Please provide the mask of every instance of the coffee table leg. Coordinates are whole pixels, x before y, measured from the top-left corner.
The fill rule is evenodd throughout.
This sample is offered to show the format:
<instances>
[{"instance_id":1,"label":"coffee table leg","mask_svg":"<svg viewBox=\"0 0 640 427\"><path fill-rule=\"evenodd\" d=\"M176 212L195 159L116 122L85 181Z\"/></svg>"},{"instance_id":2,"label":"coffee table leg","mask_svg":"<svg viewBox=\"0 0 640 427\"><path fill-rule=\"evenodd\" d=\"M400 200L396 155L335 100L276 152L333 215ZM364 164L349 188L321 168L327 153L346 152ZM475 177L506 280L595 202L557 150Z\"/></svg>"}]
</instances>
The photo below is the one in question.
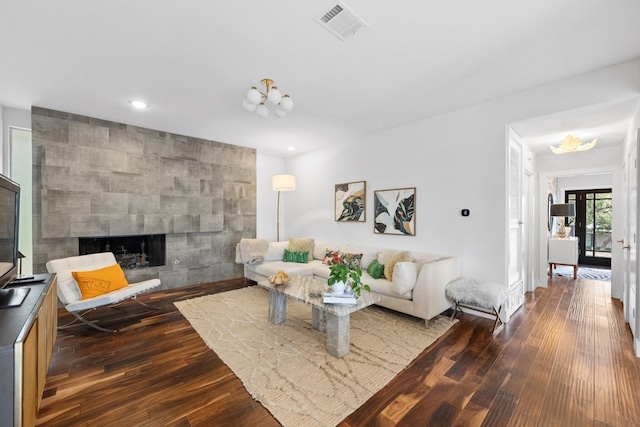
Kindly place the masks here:
<instances>
[{"instance_id":1,"label":"coffee table leg","mask_svg":"<svg viewBox=\"0 0 640 427\"><path fill-rule=\"evenodd\" d=\"M337 315L330 313L326 313L326 321L327 335L326 348L328 353L336 357L342 357L349 352L350 342L350 315L337 316Z\"/></svg>"},{"instance_id":2,"label":"coffee table leg","mask_svg":"<svg viewBox=\"0 0 640 427\"><path fill-rule=\"evenodd\" d=\"M322 331L326 331L326 323L325 312L316 306L312 306L312 327L317 330Z\"/></svg>"},{"instance_id":3,"label":"coffee table leg","mask_svg":"<svg viewBox=\"0 0 640 427\"><path fill-rule=\"evenodd\" d=\"M276 324L280 324L286 321L286 297L284 294L274 291L269 290L269 322Z\"/></svg>"}]
</instances>

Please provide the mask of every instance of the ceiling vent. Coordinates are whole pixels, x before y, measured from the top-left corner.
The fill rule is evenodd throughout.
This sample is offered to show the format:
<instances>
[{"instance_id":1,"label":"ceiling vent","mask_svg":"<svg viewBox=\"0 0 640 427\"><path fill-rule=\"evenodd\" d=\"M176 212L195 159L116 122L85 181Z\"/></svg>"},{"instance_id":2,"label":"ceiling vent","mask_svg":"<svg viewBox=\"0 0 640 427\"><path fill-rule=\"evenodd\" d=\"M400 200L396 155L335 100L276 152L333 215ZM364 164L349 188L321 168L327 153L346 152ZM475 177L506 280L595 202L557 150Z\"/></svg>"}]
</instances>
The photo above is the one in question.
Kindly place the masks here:
<instances>
[{"instance_id":1,"label":"ceiling vent","mask_svg":"<svg viewBox=\"0 0 640 427\"><path fill-rule=\"evenodd\" d=\"M315 21L341 40L349 39L361 30L368 28L368 24L359 17L344 4L340 2L319 18L318 17Z\"/></svg>"}]
</instances>

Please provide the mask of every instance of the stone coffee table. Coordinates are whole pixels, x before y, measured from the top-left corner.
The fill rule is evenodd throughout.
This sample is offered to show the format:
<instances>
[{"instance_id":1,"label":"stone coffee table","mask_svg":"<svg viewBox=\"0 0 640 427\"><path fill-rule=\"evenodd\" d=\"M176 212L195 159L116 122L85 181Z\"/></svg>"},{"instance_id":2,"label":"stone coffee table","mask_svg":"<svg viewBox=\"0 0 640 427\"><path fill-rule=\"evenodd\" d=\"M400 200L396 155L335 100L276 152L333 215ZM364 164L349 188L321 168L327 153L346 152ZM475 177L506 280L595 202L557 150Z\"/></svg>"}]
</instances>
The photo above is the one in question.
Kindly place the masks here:
<instances>
[{"instance_id":1,"label":"stone coffee table","mask_svg":"<svg viewBox=\"0 0 640 427\"><path fill-rule=\"evenodd\" d=\"M286 319L286 302L288 297L312 306L312 327L320 331L326 330L327 335L326 342L326 349L328 353L336 357L342 357L349 352L350 342L350 313L351 313L373 304L380 300L379 296L363 291L357 303L352 305L324 304L322 300L322 295L327 289L326 281L317 280L310 277L296 276L291 276L291 280L286 285L274 285L267 281L258 282L258 286L269 290L269 321L274 324L282 324ZM319 292L319 296L310 296L314 291Z\"/></svg>"}]
</instances>

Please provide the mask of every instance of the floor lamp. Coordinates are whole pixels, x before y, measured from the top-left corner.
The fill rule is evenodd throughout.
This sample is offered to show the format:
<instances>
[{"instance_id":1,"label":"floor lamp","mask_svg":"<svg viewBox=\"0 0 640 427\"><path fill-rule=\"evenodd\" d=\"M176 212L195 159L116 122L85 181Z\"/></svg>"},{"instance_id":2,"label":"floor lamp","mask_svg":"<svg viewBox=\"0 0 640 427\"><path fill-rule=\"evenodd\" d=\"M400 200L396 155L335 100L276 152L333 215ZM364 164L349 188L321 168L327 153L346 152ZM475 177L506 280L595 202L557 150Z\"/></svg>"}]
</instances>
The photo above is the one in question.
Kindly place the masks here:
<instances>
[{"instance_id":1,"label":"floor lamp","mask_svg":"<svg viewBox=\"0 0 640 427\"><path fill-rule=\"evenodd\" d=\"M280 241L279 235L280 221L280 193L283 191L294 191L296 188L296 179L294 175L286 174L280 174L272 176L272 186L273 190L278 192L277 201L277 241Z\"/></svg>"}]
</instances>

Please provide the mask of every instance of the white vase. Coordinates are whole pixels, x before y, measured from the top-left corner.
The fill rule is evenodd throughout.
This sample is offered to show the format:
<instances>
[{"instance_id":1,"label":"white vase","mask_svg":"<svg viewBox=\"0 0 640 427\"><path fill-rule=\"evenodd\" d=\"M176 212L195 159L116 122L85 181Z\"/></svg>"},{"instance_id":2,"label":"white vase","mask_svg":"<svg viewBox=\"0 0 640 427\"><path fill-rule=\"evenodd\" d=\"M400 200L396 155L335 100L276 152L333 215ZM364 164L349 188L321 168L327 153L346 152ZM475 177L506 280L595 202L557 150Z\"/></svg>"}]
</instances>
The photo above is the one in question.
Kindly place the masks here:
<instances>
[{"instance_id":1,"label":"white vase","mask_svg":"<svg viewBox=\"0 0 640 427\"><path fill-rule=\"evenodd\" d=\"M346 286L345 282L335 282L331 287L331 288L332 293L341 294L345 292Z\"/></svg>"}]
</instances>

